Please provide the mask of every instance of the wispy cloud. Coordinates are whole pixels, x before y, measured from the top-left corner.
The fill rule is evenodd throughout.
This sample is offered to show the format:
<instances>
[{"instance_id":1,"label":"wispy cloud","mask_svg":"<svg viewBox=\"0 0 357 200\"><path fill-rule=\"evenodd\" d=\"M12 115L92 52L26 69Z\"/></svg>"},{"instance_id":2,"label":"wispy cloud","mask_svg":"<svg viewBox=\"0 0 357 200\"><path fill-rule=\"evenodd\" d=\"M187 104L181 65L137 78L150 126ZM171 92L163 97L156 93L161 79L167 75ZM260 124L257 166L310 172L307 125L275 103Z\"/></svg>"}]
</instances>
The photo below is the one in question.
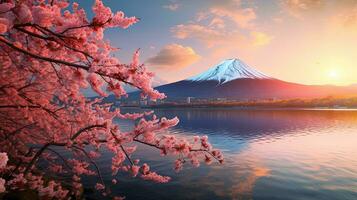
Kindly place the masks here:
<instances>
[{"instance_id":1,"label":"wispy cloud","mask_svg":"<svg viewBox=\"0 0 357 200\"><path fill-rule=\"evenodd\" d=\"M292 16L300 19L304 19L305 18L304 16L306 13L313 12L317 10L320 10L325 5L325 1L323 0L281 0L281 3L280 3L284 11L285 11L291 15Z\"/></svg>"},{"instance_id":2,"label":"wispy cloud","mask_svg":"<svg viewBox=\"0 0 357 200\"><path fill-rule=\"evenodd\" d=\"M158 69L163 70L175 70L184 68L192 64L197 61L200 57L192 48L188 46L184 46L177 44L170 44L165 46L164 46L156 55L148 59L146 62L147 63Z\"/></svg>"},{"instance_id":3,"label":"wispy cloud","mask_svg":"<svg viewBox=\"0 0 357 200\"><path fill-rule=\"evenodd\" d=\"M232 45L237 46L244 46L248 45L253 38L250 38L250 35L246 35L242 34L239 30L235 30L229 31L208 26L197 24L183 24L173 27L171 30L176 38L181 39L195 39L202 43L206 46L210 48L217 47L217 46L222 47L227 47Z\"/></svg>"},{"instance_id":4,"label":"wispy cloud","mask_svg":"<svg viewBox=\"0 0 357 200\"><path fill-rule=\"evenodd\" d=\"M164 5L163 8L168 9L172 11L176 11L180 6L180 4L176 3L170 3L172 4Z\"/></svg>"},{"instance_id":5,"label":"wispy cloud","mask_svg":"<svg viewBox=\"0 0 357 200\"><path fill-rule=\"evenodd\" d=\"M230 45L241 46L249 44L252 46L260 46L267 45L271 41L272 37L257 28L255 21L257 17L254 9L249 7L243 7L239 0L223 0L218 3L213 4L207 11L202 11L198 12L195 19L187 23L177 25L171 28L174 37L180 39L195 39L203 43L208 47L223 46L232 46Z\"/></svg>"},{"instance_id":6,"label":"wispy cloud","mask_svg":"<svg viewBox=\"0 0 357 200\"><path fill-rule=\"evenodd\" d=\"M256 14L253 8L243 8L240 1L238 0L225 0L218 4L213 5L206 14L206 15L215 17L219 17L228 19L233 21L237 25L241 28L249 28L253 27L253 20L256 19Z\"/></svg>"},{"instance_id":7,"label":"wispy cloud","mask_svg":"<svg viewBox=\"0 0 357 200\"><path fill-rule=\"evenodd\" d=\"M334 16L333 17L332 22L336 25L340 26L340 28L352 30L357 30L357 1L356 4L353 6L343 10L339 13Z\"/></svg>"}]
</instances>

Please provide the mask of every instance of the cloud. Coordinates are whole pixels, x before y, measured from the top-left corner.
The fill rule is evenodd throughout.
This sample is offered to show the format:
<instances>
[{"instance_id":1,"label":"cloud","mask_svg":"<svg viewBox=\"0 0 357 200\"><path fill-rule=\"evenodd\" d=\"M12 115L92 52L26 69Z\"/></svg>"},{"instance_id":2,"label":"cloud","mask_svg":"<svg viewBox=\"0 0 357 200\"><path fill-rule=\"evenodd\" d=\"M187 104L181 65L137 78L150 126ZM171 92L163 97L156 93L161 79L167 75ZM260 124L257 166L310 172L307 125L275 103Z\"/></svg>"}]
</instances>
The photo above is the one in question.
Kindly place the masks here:
<instances>
[{"instance_id":1,"label":"cloud","mask_svg":"<svg viewBox=\"0 0 357 200\"><path fill-rule=\"evenodd\" d=\"M337 24L345 28L353 28L353 29L357 27L357 2L355 6L344 10L335 16L333 16L333 20L332 22Z\"/></svg>"},{"instance_id":2,"label":"cloud","mask_svg":"<svg viewBox=\"0 0 357 200\"><path fill-rule=\"evenodd\" d=\"M228 6L222 6L224 5L213 7L210 10L210 14L216 16L221 17L225 17L231 20L236 23L239 27L244 28L250 28L254 26L252 22L256 17L255 11L251 8L240 8L240 4L238 2L236 5L232 7Z\"/></svg>"},{"instance_id":3,"label":"cloud","mask_svg":"<svg viewBox=\"0 0 357 200\"><path fill-rule=\"evenodd\" d=\"M215 30L217 29L211 27L193 23L191 24L181 24L174 27L170 30L173 32L175 38L182 39L187 39L191 38L196 39L203 43L208 47L212 47L220 43L224 40L228 38L225 37L229 34L223 31Z\"/></svg>"},{"instance_id":4,"label":"cloud","mask_svg":"<svg viewBox=\"0 0 357 200\"><path fill-rule=\"evenodd\" d=\"M184 46L177 44L171 44L164 46L158 53L158 54L150 58L145 62L151 65L152 65L158 69L166 70L170 70L181 69L186 67L192 64L197 61L200 57L192 48L188 46Z\"/></svg>"},{"instance_id":5,"label":"cloud","mask_svg":"<svg viewBox=\"0 0 357 200\"><path fill-rule=\"evenodd\" d=\"M226 24L225 26L225 21L223 19L216 17L214 18L213 18L209 24L209 27L215 27L221 29L225 28Z\"/></svg>"},{"instance_id":6,"label":"cloud","mask_svg":"<svg viewBox=\"0 0 357 200\"><path fill-rule=\"evenodd\" d=\"M233 31L220 29L214 27L191 23L192 24L181 24L174 27L170 30L173 32L175 38L182 39L195 39L199 41L205 45L210 48L220 46L230 46L241 47L245 46L246 47L250 45L257 46L263 46L269 44L273 37L263 32L257 31L249 31L247 35L238 30L231 30Z\"/></svg>"},{"instance_id":7,"label":"cloud","mask_svg":"<svg viewBox=\"0 0 357 200\"><path fill-rule=\"evenodd\" d=\"M243 41L248 40L248 39L238 31L232 31L218 30L214 27L206 26L198 24L181 24L172 28L171 30L174 34L174 38L175 37L179 39L195 39L201 42L210 48L219 45L239 43L240 45Z\"/></svg>"},{"instance_id":8,"label":"cloud","mask_svg":"<svg viewBox=\"0 0 357 200\"><path fill-rule=\"evenodd\" d=\"M180 39L195 39L204 44L210 48L218 46L231 46L240 47L249 45L254 46L262 46L268 44L272 38L262 31L257 29L254 22L257 17L253 8L243 7L240 0L221 0L213 4L205 11L198 12L194 20L184 24L177 25L171 28L174 37Z\"/></svg>"},{"instance_id":9,"label":"cloud","mask_svg":"<svg viewBox=\"0 0 357 200\"><path fill-rule=\"evenodd\" d=\"M328 21L326 21L326 26L328 29L330 34L331 33L338 34L344 36L339 38L341 39L346 38L351 38L353 41L356 36L357 32L357 3L356 1L355 5L350 5L349 7L347 6L340 10L332 16L330 16Z\"/></svg>"},{"instance_id":10,"label":"cloud","mask_svg":"<svg viewBox=\"0 0 357 200\"><path fill-rule=\"evenodd\" d=\"M291 16L301 19L303 19L305 14L309 12L321 9L324 5L324 1L322 0L281 0L281 5L284 10L288 12Z\"/></svg>"},{"instance_id":11,"label":"cloud","mask_svg":"<svg viewBox=\"0 0 357 200\"><path fill-rule=\"evenodd\" d=\"M256 18L256 14L254 9L252 8L243 8L240 0L220 0L218 4L218 2L212 5L208 10L209 11L199 12L196 19L199 21L209 18L213 18L213 20L217 20L217 18L219 18L229 20L233 22L238 26L241 28L251 28L254 26L253 22Z\"/></svg>"},{"instance_id":12,"label":"cloud","mask_svg":"<svg viewBox=\"0 0 357 200\"><path fill-rule=\"evenodd\" d=\"M253 41L252 42L253 45L256 46L263 46L270 43L270 41L274 38L262 32L258 32L254 31L252 33L251 31L251 36Z\"/></svg>"},{"instance_id":13,"label":"cloud","mask_svg":"<svg viewBox=\"0 0 357 200\"><path fill-rule=\"evenodd\" d=\"M164 5L163 8L168 9L172 11L176 11L180 6L180 4L176 3L171 3L173 4Z\"/></svg>"}]
</instances>

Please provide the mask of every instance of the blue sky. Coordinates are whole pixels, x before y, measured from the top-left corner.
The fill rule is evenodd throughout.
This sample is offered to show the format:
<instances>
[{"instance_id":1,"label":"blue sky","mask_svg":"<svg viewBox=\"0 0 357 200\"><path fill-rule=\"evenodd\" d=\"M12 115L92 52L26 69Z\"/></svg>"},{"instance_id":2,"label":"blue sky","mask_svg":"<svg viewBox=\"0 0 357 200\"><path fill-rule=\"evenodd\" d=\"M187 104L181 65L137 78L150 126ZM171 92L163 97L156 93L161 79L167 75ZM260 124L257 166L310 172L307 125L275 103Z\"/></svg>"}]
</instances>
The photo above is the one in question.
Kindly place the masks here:
<instances>
[{"instance_id":1,"label":"blue sky","mask_svg":"<svg viewBox=\"0 0 357 200\"><path fill-rule=\"evenodd\" d=\"M177 24L190 20L195 14L198 6L203 6L197 3L203 3L198 1L185 6L185 12L174 12L169 9L165 9L164 6L173 4L172 2L165 0L151 0L147 1L139 0L103 0L104 4L112 9L112 11L123 11L128 16L134 16L140 18L141 21L127 29L111 29L107 31L105 36L116 46L120 47L123 50L117 55L124 61L130 61L131 55L138 48L142 48L141 57L143 61L149 57L155 55L154 49L158 50L159 48L175 41L170 32L170 28ZM77 1L81 7L85 8L88 13L88 18L92 17L91 7L95 0L80 0L82 1Z\"/></svg>"}]
</instances>

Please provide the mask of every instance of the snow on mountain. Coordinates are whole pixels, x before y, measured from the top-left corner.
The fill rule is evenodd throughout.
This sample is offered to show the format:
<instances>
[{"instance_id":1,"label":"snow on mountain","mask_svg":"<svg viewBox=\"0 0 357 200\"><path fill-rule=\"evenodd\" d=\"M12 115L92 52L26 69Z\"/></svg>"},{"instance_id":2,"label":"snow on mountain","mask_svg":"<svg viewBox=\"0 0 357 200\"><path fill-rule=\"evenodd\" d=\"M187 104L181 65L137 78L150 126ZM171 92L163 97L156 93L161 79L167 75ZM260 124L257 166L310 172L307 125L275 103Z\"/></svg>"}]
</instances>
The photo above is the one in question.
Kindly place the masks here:
<instances>
[{"instance_id":1,"label":"snow on mountain","mask_svg":"<svg viewBox=\"0 0 357 200\"><path fill-rule=\"evenodd\" d=\"M192 77L186 80L193 81L200 81L215 80L219 82L221 84L237 79L246 79L244 78L253 79L271 79L273 78L267 76L260 72L252 68L239 59L228 59L223 61L217 65L202 73L196 76Z\"/></svg>"}]
</instances>

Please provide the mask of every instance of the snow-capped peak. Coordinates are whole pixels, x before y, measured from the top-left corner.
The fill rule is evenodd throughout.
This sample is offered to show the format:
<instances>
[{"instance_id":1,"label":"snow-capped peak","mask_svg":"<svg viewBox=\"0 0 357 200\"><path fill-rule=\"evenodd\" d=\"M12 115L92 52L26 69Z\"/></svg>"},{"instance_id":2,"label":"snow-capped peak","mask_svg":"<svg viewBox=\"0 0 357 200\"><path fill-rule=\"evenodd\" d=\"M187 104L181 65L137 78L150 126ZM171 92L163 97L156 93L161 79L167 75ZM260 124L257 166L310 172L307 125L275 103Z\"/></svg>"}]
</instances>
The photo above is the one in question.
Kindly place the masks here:
<instances>
[{"instance_id":1,"label":"snow-capped peak","mask_svg":"<svg viewBox=\"0 0 357 200\"><path fill-rule=\"evenodd\" d=\"M202 73L196 76L190 78L187 80L194 81L198 81L215 80L219 82L221 84L237 79L249 78L250 79L271 79L271 78L256 70L252 68L239 59L228 59L223 61L217 65Z\"/></svg>"}]
</instances>

